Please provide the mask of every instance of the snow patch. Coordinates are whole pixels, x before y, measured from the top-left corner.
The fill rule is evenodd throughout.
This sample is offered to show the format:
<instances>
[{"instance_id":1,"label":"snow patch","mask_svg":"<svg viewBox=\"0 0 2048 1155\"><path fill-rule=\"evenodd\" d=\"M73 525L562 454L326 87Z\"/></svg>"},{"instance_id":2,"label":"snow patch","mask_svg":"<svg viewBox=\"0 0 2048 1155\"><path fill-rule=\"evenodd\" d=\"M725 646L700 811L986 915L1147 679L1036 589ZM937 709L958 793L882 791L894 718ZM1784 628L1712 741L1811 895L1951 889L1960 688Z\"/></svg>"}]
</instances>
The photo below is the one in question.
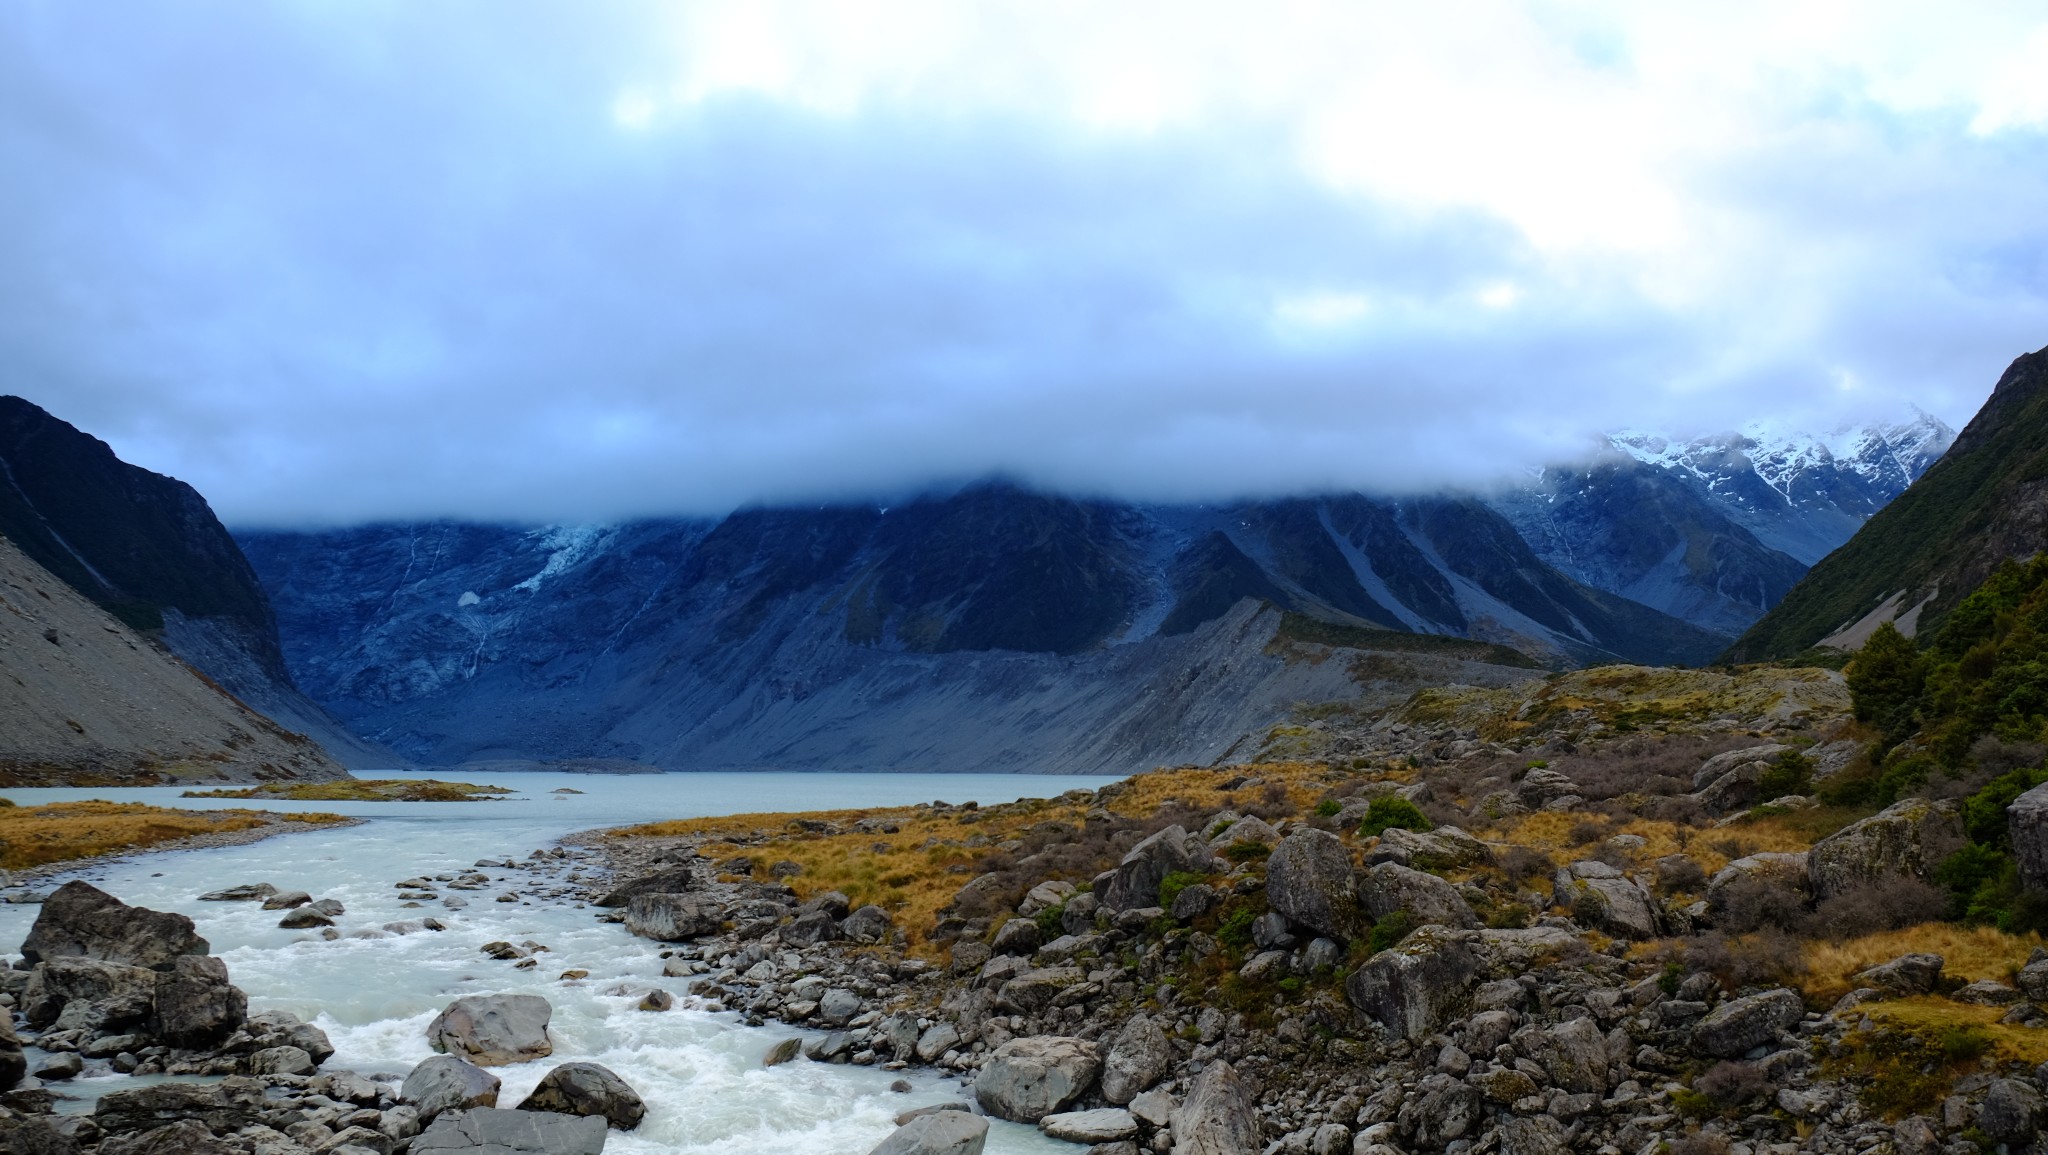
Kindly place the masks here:
<instances>
[{"instance_id":1,"label":"snow patch","mask_svg":"<svg viewBox=\"0 0 2048 1155\"><path fill-rule=\"evenodd\" d=\"M466 608L480 603L482 599L475 591L466 591L458 597L457 608Z\"/></svg>"},{"instance_id":2,"label":"snow patch","mask_svg":"<svg viewBox=\"0 0 2048 1155\"><path fill-rule=\"evenodd\" d=\"M547 527L533 532L529 537L538 538L541 548L552 551L541 570L512 588L535 593L545 581L570 569L600 549L608 541L612 527L604 525Z\"/></svg>"}]
</instances>

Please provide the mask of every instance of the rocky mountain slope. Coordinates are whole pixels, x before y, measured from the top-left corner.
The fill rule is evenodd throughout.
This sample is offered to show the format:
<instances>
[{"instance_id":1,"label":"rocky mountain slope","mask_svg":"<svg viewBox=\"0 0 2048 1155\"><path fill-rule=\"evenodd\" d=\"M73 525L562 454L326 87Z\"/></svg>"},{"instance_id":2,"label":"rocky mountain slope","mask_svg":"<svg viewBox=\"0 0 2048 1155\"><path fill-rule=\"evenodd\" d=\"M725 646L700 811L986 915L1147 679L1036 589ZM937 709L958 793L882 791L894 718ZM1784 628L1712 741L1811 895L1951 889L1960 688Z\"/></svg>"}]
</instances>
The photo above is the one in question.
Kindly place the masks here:
<instances>
[{"instance_id":1,"label":"rocky mountain slope","mask_svg":"<svg viewBox=\"0 0 2048 1155\"><path fill-rule=\"evenodd\" d=\"M312 695L368 735L430 762L518 756L630 758L662 765L832 768L1115 769L1219 757L1291 701L1350 692L1344 663L1289 661L1281 610L1327 644L1404 651L1403 674L1488 680L1486 667L1613 657L1702 660L1721 646L1716 635L1568 578L1537 559L1507 522L1475 499L1385 501L1352 496L1208 507L1149 508L1065 499L993 483L904 505L742 511L718 522L671 520L541 531L461 524L368 527L320 533L245 533L240 540L277 604L290 662Z\"/></svg>"},{"instance_id":2,"label":"rocky mountain slope","mask_svg":"<svg viewBox=\"0 0 2048 1155\"><path fill-rule=\"evenodd\" d=\"M2002 376L1994 392L1940 460L1898 498L1873 515L1849 542L1823 560L1728 651L1738 661L1793 655L1867 619L1898 617L1906 633L1935 621L1985 580L2002 560L2030 557L2048 543L2048 348L2018 357Z\"/></svg>"},{"instance_id":3,"label":"rocky mountain slope","mask_svg":"<svg viewBox=\"0 0 2048 1155\"><path fill-rule=\"evenodd\" d=\"M351 766L393 765L393 754L364 745L298 690L286 667L269 601L236 544L200 494L184 483L123 462L108 446L20 397L0 396L0 532L36 563L131 627L150 635L231 692L291 728L310 734Z\"/></svg>"},{"instance_id":4,"label":"rocky mountain slope","mask_svg":"<svg viewBox=\"0 0 2048 1155\"><path fill-rule=\"evenodd\" d=\"M256 713L41 567L5 538L0 538L0 719L0 781L18 785L45 785L346 777L345 771L311 741Z\"/></svg>"}]
</instances>

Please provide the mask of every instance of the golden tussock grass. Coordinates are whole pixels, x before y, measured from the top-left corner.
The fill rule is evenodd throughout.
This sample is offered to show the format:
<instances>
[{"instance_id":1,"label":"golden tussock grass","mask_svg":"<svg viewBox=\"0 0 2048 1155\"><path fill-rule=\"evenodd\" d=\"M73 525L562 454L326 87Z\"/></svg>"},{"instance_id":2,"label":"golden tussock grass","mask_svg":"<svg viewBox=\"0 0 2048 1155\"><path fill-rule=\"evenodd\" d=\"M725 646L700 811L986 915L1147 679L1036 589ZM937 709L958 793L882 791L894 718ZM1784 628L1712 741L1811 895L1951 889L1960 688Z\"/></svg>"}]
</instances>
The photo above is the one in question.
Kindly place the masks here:
<instances>
[{"instance_id":1,"label":"golden tussock grass","mask_svg":"<svg viewBox=\"0 0 2048 1155\"><path fill-rule=\"evenodd\" d=\"M1938 996L1918 996L1894 1001L1868 1004L1861 1009L1878 1025L1893 1025L1910 1030L1932 1033L1964 1027L1988 1036L1992 1044L1991 1060L1995 1063L2020 1062L2031 1068L2048 1061L2048 1030L2003 1024L1998 1021L2007 1008L1957 1003Z\"/></svg>"},{"instance_id":2,"label":"golden tussock grass","mask_svg":"<svg viewBox=\"0 0 2048 1155\"><path fill-rule=\"evenodd\" d=\"M336 814L277 815L269 812L245 810L198 811L161 808L139 803L80 801L33 807L0 807L0 868L15 870L142 849L194 835L249 830L281 819L317 823L347 821Z\"/></svg>"},{"instance_id":3,"label":"golden tussock grass","mask_svg":"<svg viewBox=\"0 0 2048 1155\"><path fill-rule=\"evenodd\" d=\"M516 793L511 788L429 779L346 779L324 782L268 783L250 787L184 791L183 797L297 801L430 802L487 800L492 797Z\"/></svg>"},{"instance_id":4,"label":"golden tussock grass","mask_svg":"<svg viewBox=\"0 0 2048 1155\"><path fill-rule=\"evenodd\" d=\"M935 813L910 807L790 813L761 813L655 822L610 831L610 837L694 837L707 839L700 849L716 861L744 855L755 861L755 877L766 879L770 865L785 860L797 863L803 872L785 880L804 900L834 889L845 893L855 906L870 902L887 909L918 950L939 912L976 873L974 865L995 846L1049 820L1080 827L1093 799L1063 797L994 805L978 810ZM1155 771L1128 778L1104 808L1125 818L1145 819L1173 801L1205 812L1269 801L1276 793L1292 811L1306 810L1335 783L1360 776L1318 763L1288 762L1214 769L1186 768ZM898 825L898 833L820 833L802 828L800 820L849 827L863 819L885 819ZM1222 785L1241 777L1264 780L1229 792Z\"/></svg>"},{"instance_id":5,"label":"golden tussock grass","mask_svg":"<svg viewBox=\"0 0 2048 1155\"><path fill-rule=\"evenodd\" d=\"M1805 987L1810 995L1832 1000L1854 988L1851 975L1909 953L1934 953L1944 958L1944 974L1972 981L1987 979L2009 982L2034 949L2045 945L2040 934L2011 935L1991 927L1936 922L1868 935L1841 942L1809 942L1804 955L1810 977ZM1943 1006L1963 1006L1943 1000Z\"/></svg>"}]
</instances>

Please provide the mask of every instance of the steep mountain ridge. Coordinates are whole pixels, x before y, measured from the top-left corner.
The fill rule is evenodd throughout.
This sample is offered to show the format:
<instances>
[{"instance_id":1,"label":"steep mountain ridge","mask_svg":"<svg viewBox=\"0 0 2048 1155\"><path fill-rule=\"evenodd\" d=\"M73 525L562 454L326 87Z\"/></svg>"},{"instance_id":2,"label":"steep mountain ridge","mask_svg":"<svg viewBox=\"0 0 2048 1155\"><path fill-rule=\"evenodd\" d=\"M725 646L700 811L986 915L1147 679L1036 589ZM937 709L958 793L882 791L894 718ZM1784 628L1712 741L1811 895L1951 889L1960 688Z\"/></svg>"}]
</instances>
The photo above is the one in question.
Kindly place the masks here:
<instances>
[{"instance_id":1,"label":"steep mountain ridge","mask_svg":"<svg viewBox=\"0 0 2048 1155\"><path fill-rule=\"evenodd\" d=\"M1924 629L1980 585L2004 559L2030 557L2048 545L2048 348L2020 356L2006 369L1989 399L1939 460L1895 500L1872 516L1851 540L1823 560L1727 652L1731 661L1793 656L1864 619L1918 611L1917 626Z\"/></svg>"},{"instance_id":2,"label":"steep mountain ridge","mask_svg":"<svg viewBox=\"0 0 2048 1155\"><path fill-rule=\"evenodd\" d=\"M34 562L129 626L155 638L220 685L282 724L311 735L345 763L357 766L394 765L395 755L363 744L296 688L286 665L269 599L232 537L192 486L121 461L109 446L19 397L0 396L0 532Z\"/></svg>"},{"instance_id":3,"label":"steep mountain ridge","mask_svg":"<svg viewBox=\"0 0 2048 1155\"><path fill-rule=\"evenodd\" d=\"M254 712L40 566L4 536L0 539L0 709L0 782L13 785L120 784L216 780L333 779L347 774L311 741Z\"/></svg>"}]
</instances>

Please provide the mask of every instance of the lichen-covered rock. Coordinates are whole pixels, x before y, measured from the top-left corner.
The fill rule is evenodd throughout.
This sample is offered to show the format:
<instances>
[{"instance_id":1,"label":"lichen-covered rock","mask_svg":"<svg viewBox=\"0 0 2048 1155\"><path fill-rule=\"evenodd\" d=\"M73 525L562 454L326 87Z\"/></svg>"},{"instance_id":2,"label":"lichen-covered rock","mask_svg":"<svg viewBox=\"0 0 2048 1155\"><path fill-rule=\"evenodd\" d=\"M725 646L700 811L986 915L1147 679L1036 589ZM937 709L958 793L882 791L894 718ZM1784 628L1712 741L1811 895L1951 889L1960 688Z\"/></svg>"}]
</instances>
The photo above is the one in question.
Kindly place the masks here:
<instances>
[{"instance_id":1,"label":"lichen-covered rock","mask_svg":"<svg viewBox=\"0 0 2048 1155\"><path fill-rule=\"evenodd\" d=\"M1099 1108L1090 1110L1058 1113L1044 1117L1039 1122L1040 1130L1051 1138L1071 1143L1094 1145L1113 1143L1134 1138L1138 1135L1138 1124L1129 1111L1117 1108Z\"/></svg>"},{"instance_id":2,"label":"lichen-covered rock","mask_svg":"<svg viewBox=\"0 0 2048 1155\"><path fill-rule=\"evenodd\" d=\"M1803 1017L1803 1005L1798 994L1792 990L1782 988L1742 998L1729 1000L1702 1018L1694 1027L1691 1038L1694 1049L1713 1058L1736 1058L1757 1046L1773 1041L1781 1031L1796 1025Z\"/></svg>"},{"instance_id":3,"label":"lichen-covered rock","mask_svg":"<svg viewBox=\"0 0 2048 1155\"><path fill-rule=\"evenodd\" d=\"M2029 889L2048 891L2048 783L2023 792L2007 809L2007 822L2022 883Z\"/></svg>"},{"instance_id":4,"label":"lichen-covered rock","mask_svg":"<svg viewBox=\"0 0 2048 1155\"><path fill-rule=\"evenodd\" d=\"M2039 1132L2044 1121L2044 1103L2042 1093L2029 1082L2016 1079L1997 1079L1991 1083L1977 1118L1977 1127L1995 1142L2017 1148L2032 1141Z\"/></svg>"},{"instance_id":5,"label":"lichen-covered rock","mask_svg":"<svg viewBox=\"0 0 2048 1155\"><path fill-rule=\"evenodd\" d=\"M74 879L49 894L20 950L25 962L31 963L65 957L78 957L151 968L169 962L180 955L209 955L211 946L195 932L192 920L184 915L131 906L85 882Z\"/></svg>"},{"instance_id":6,"label":"lichen-covered rock","mask_svg":"<svg viewBox=\"0 0 2048 1155\"><path fill-rule=\"evenodd\" d=\"M1105 887L1099 887L1097 896L1103 908L1113 911L1156 906L1159 902L1161 883L1172 873L1208 874L1217 863L1203 842L1177 824L1153 834L1138 843L1124 856Z\"/></svg>"},{"instance_id":7,"label":"lichen-covered rock","mask_svg":"<svg viewBox=\"0 0 2048 1155\"><path fill-rule=\"evenodd\" d=\"M1501 1127L1500 1155L1570 1155L1572 1148L1564 1127L1557 1119L1548 1115L1538 1115L1510 1119Z\"/></svg>"},{"instance_id":8,"label":"lichen-covered rock","mask_svg":"<svg viewBox=\"0 0 2048 1155\"><path fill-rule=\"evenodd\" d=\"M1401 1132L1416 1149L1436 1150L1452 1142L1474 1136L1483 1117L1482 1096L1473 1088L1445 1072L1426 1076L1402 1105L1396 1121Z\"/></svg>"},{"instance_id":9,"label":"lichen-covered rock","mask_svg":"<svg viewBox=\"0 0 2048 1155\"><path fill-rule=\"evenodd\" d=\"M1252 843L1269 846L1277 844L1281 839L1279 832L1267 822L1255 816L1246 816L1232 819L1226 827L1209 839L1210 847L1219 850L1238 843Z\"/></svg>"},{"instance_id":10,"label":"lichen-covered rock","mask_svg":"<svg viewBox=\"0 0 2048 1155\"><path fill-rule=\"evenodd\" d=\"M463 1057L481 1066L505 1065L548 1056L553 1050L547 1029L553 1011L546 999L532 995L502 995L465 996L452 1002L428 1027L428 1037L435 1050Z\"/></svg>"},{"instance_id":11,"label":"lichen-covered rock","mask_svg":"<svg viewBox=\"0 0 2048 1155\"><path fill-rule=\"evenodd\" d=\"M1650 895L1639 885L1611 866L1596 861L1574 862L1559 872L1554 887L1557 900L1571 909L1576 920L1617 938L1641 941L1657 937L1660 921Z\"/></svg>"},{"instance_id":12,"label":"lichen-covered rock","mask_svg":"<svg viewBox=\"0 0 2048 1155\"><path fill-rule=\"evenodd\" d=\"M1738 766L1754 763L1766 765L1792 747L1781 744L1771 743L1719 753L1704 761L1692 777L1691 788L1697 791L1707 786Z\"/></svg>"},{"instance_id":13,"label":"lichen-covered rock","mask_svg":"<svg viewBox=\"0 0 2048 1155\"><path fill-rule=\"evenodd\" d=\"M876 905L868 904L852 911L841 924L840 928L845 937L857 943L877 943L886 939L893 928L893 920L886 910Z\"/></svg>"},{"instance_id":14,"label":"lichen-covered rock","mask_svg":"<svg viewBox=\"0 0 2048 1155\"><path fill-rule=\"evenodd\" d=\"M1044 941L1043 934L1035 921L1028 918L1016 918L1005 921L989 944L995 954L1028 956L1037 951Z\"/></svg>"},{"instance_id":15,"label":"lichen-covered rock","mask_svg":"<svg viewBox=\"0 0 2048 1155\"><path fill-rule=\"evenodd\" d=\"M1072 883L1061 880L1049 880L1032 887L1018 904L1018 913L1027 918L1033 917L1043 910L1064 905L1076 892L1076 888Z\"/></svg>"},{"instance_id":16,"label":"lichen-covered rock","mask_svg":"<svg viewBox=\"0 0 2048 1155\"><path fill-rule=\"evenodd\" d=\"M1218 1060L1204 1067L1173 1117L1174 1155L1259 1155L1265 1146L1256 1112L1256 1102L1251 1088L1228 1062Z\"/></svg>"},{"instance_id":17,"label":"lichen-covered rock","mask_svg":"<svg viewBox=\"0 0 2048 1155\"><path fill-rule=\"evenodd\" d=\"M997 1006L1012 1012L1028 1014L1042 1010L1068 989L1086 981L1086 974L1076 967L1050 967L1022 971L1001 985L997 995Z\"/></svg>"},{"instance_id":18,"label":"lichen-covered rock","mask_svg":"<svg viewBox=\"0 0 2048 1155\"><path fill-rule=\"evenodd\" d=\"M1868 968L1856 974L1853 980L1858 987L1873 988L1895 996L1903 996L1930 993L1939 985L1945 961L1941 955L1929 953L1914 953L1901 956L1888 962Z\"/></svg>"},{"instance_id":19,"label":"lichen-covered rock","mask_svg":"<svg viewBox=\"0 0 2048 1155\"><path fill-rule=\"evenodd\" d=\"M1392 827L1381 834L1377 843L1366 855L1367 866L1389 861L1426 870L1444 870L1484 864L1491 861L1492 853L1486 844L1458 827L1444 826L1428 832L1418 832Z\"/></svg>"},{"instance_id":20,"label":"lichen-covered rock","mask_svg":"<svg viewBox=\"0 0 2048 1155\"><path fill-rule=\"evenodd\" d=\"M700 883L695 871L686 866L674 867L621 883L594 901L593 905L606 908L626 907L633 897L651 894L680 894L699 888Z\"/></svg>"},{"instance_id":21,"label":"lichen-covered rock","mask_svg":"<svg viewBox=\"0 0 2048 1155\"><path fill-rule=\"evenodd\" d=\"M1405 912L1418 924L1438 924L1458 928L1476 928L1479 920L1456 887L1444 879L1394 862L1384 862L1373 865L1358 878L1359 899L1367 913L1375 922L1397 912Z\"/></svg>"},{"instance_id":22,"label":"lichen-covered rock","mask_svg":"<svg viewBox=\"0 0 2048 1155\"><path fill-rule=\"evenodd\" d=\"M1105 1058L1101 1079L1101 1092L1105 1101L1122 1107L1157 1082L1171 1069L1176 1057L1165 1030L1149 1016L1141 1014L1132 1017L1114 1039Z\"/></svg>"},{"instance_id":23,"label":"lichen-covered rock","mask_svg":"<svg viewBox=\"0 0 2048 1155\"><path fill-rule=\"evenodd\" d=\"M525 1111L547 1111L576 1116L602 1116L613 1129L633 1130L645 1116L645 1106L640 1096L619 1076L604 1066L589 1062L571 1062L552 1068L517 1109Z\"/></svg>"},{"instance_id":24,"label":"lichen-covered rock","mask_svg":"<svg viewBox=\"0 0 2048 1155\"><path fill-rule=\"evenodd\" d=\"M1761 801L1760 786L1767 767L1764 763L1751 762L1735 766L1691 795L1707 814L1718 816L1751 807Z\"/></svg>"},{"instance_id":25,"label":"lichen-covered rock","mask_svg":"<svg viewBox=\"0 0 2048 1155\"><path fill-rule=\"evenodd\" d=\"M429 1121L445 1111L497 1106L501 1081L494 1075L458 1056L445 1054L431 1057L416 1065L402 1083L399 1099L414 1108L422 1122Z\"/></svg>"},{"instance_id":26,"label":"lichen-covered rock","mask_svg":"<svg viewBox=\"0 0 2048 1155\"><path fill-rule=\"evenodd\" d=\"M1813 845L1808 856L1809 875L1815 898L1824 900L1859 886L1904 878L1931 881L1936 867L1966 844L1959 806L1952 800L1934 801L1918 798L1903 800L1876 815L1853 824Z\"/></svg>"},{"instance_id":27,"label":"lichen-covered rock","mask_svg":"<svg viewBox=\"0 0 2048 1155\"><path fill-rule=\"evenodd\" d=\"M632 896L627 902L624 924L628 931L635 935L660 941L679 942L718 932L722 927L723 913L716 905L701 898L686 895L657 893Z\"/></svg>"},{"instance_id":28,"label":"lichen-covered rock","mask_svg":"<svg viewBox=\"0 0 2048 1155\"><path fill-rule=\"evenodd\" d=\"M993 1050L976 1079L975 1094L983 1109L998 1117L1017 1122L1035 1123L1046 1115L1062 1111L1079 1101L1094 1085L1102 1065L1094 1042L1059 1035L1012 1039Z\"/></svg>"},{"instance_id":29,"label":"lichen-covered rock","mask_svg":"<svg viewBox=\"0 0 2048 1155\"><path fill-rule=\"evenodd\" d=\"M822 943L837 941L845 937L842 928L829 911L820 909L807 911L799 914L779 931L780 941L793 946L814 946Z\"/></svg>"},{"instance_id":30,"label":"lichen-covered rock","mask_svg":"<svg viewBox=\"0 0 2048 1155\"><path fill-rule=\"evenodd\" d=\"M1608 1058L1606 1040L1593 1018L1578 1018L1546 1028L1528 1027L1516 1035L1517 1048L1530 1056L1547 1074L1551 1083L1567 1092L1604 1094L1608 1087Z\"/></svg>"},{"instance_id":31,"label":"lichen-covered rock","mask_svg":"<svg viewBox=\"0 0 2048 1155\"><path fill-rule=\"evenodd\" d=\"M1289 918L1293 923L1339 939L1357 938L1362 927L1354 871L1349 852L1341 840L1326 831L1303 827L1283 838L1268 859L1265 889L1269 906Z\"/></svg>"},{"instance_id":32,"label":"lichen-covered rock","mask_svg":"<svg viewBox=\"0 0 2048 1155\"><path fill-rule=\"evenodd\" d=\"M870 1155L983 1155L989 1126L986 1119L959 1110L944 1110L916 1116L905 1122L879 1145L871 1150Z\"/></svg>"},{"instance_id":33,"label":"lichen-covered rock","mask_svg":"<svg viewBox=\"0 0 2048 1155\"><path fill-rule=\"evenodd\" d=\"M1429 1035L1450 1019L1465 1000L1479 970L1478 934L1428 925L1409 935L1399 944L1372 957L1346 980L1346 993L1350 1003L1400 1037L1414 1041Z\"/></svg>"},{"instance_id":34,"label":"lichen-covered rock","mask_svg":"<svg viewBox=\"0 0 2048 1155\"><path fill-rule=\"evenodd\" d=\"M1764 852L1733 860L1713 875L1708 884L1705 896L1710 919L1725 919L1731 903L1743 890L1756 886L1783 888L1804 900L1812 893L1807 853Z\"/></svg>"}]
</instances>

